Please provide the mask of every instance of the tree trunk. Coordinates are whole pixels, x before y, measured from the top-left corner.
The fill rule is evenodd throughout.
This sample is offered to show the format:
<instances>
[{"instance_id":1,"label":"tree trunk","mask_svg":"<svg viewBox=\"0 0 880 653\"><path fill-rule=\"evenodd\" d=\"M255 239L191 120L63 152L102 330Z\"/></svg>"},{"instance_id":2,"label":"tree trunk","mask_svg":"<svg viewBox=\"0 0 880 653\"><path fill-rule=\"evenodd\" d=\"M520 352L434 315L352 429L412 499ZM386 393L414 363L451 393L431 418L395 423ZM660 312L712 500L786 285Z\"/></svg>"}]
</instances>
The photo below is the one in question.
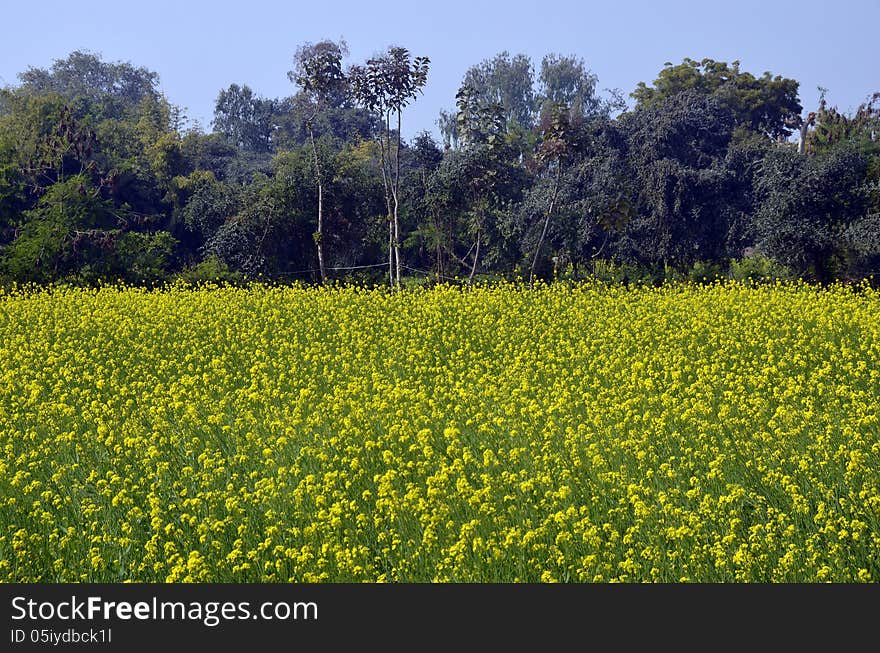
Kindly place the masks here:
<instances>
[{"instance_id":1,"label":"tree trunk","mask_svg":"<svg viewBox=\"0 0 880 653\"><path fill-rule=\"evenodd\" d=\"M397 144L395 154L395 172L393 184L393 214L394 236L394 250L396 269L396 283L399 289L401 281L400 277L401 267L400 244L399 223L398 219L399 201L400 158L401 138L401 112L398 106L397 113Z\"/></svg>"},{"instance_id":2,"label":"tree trunk","mask_svg":"<svg viewBox=\"0 0 880 653\"><path fill-rule=\"evenodd\" d=\"M809 128L815 124L818 113L816 112L810 112L805 120L803 120L799 129L798 152L800 154L805 154L806 150L806 141ZM822 100L820 104L820 112L824 104L824 100Z\"/></svg>"},{"instance_id":3,"label":"tree trunk","mask_svg":"<svg viewBox=\"0 0 880 653\"><path fill-rule=\"evenodd\" d=\"M434 228L435 262L436 284L441 283L442 273L441 248L441 228L440 221L437 209L432 207L431 214ZM424 194L427 198L429 194L427 180L427 174L424 165L421 170L421 175Z\"/></svg>"},{"instance_id":4,"label":"tree trunk","mask_svg":"<svg viewBox=\"0 0 880 653\"><path fill-rule=\"evenodd\" d=\"M533 288L534 274L535 268L541 247L546 234L555 205L559 189L561 170L561 162L557 161L557 168L553 191L540 238L536 248L531 267L529 281L529 286Z\"/></svg>"},{"instance_id":5,"label":"tree trunk","mask_svg":"<svg viewBox=\"0 0 880 653\"><path fill-rule=\"evenodd\" d=\"M392 288L394 287L393 260L393 233L391 199L391 186L390 171L385 167L390 165L390 112L385 112L384 117L384 135L379 139L380 153L380 166L382 173L383 187L386 205L386 218L389 224L389 282ZM386 156L386 146L389 149L387 158Z\"/></svg>"},{"instance_id":6,"label":"tree trunk","mask_svg":"<svg viewBox=\"0 0 880 653\"><path fill-rule=\"evenodd\" d=\"M442 226L439 220L435 214L435 227L436 231L435 235L436 253L436 264L437 282L438 284L442 282L443 273L442 246Z\"/></svg>"},{"instance_id":7,"label":"tree trunk","mask_svg":"<svg viewBox=\"0 0 880 653\"><path fill-rule=\"evenodd\" d=\"M388 222L389 228L389 276L390 284L393 290L395 285L394 278L394 249L393 245L394 241L393 222L389 213L389 218Z\"/></svg>"},{"instance_id":8,"label":"tree trunk","mask_svg":"<svg viewBox=\"0 0 880 653\"><path fill-rule=\"evenodd\" d=\"M472 266L468 280L468 285L472 285L473 279L477 268L480 250L481 236L481 230L478 230L477 234L476 247Z\"/></svg>"},{"instance_id":9,"label":"tree trunk","mask_svg":"<svg viewBox=\"0 0 880 653\"><path fill-rule=\"evenodd\" d=\"M313 154L317 187L318 192L317 227L315 238L319 268L320 280L321 284L324 284L326 279L324 258L323 237L323 187L319 159L311 123L309 122L308 127L310 140Z\"/></svg>"}]
</instances>

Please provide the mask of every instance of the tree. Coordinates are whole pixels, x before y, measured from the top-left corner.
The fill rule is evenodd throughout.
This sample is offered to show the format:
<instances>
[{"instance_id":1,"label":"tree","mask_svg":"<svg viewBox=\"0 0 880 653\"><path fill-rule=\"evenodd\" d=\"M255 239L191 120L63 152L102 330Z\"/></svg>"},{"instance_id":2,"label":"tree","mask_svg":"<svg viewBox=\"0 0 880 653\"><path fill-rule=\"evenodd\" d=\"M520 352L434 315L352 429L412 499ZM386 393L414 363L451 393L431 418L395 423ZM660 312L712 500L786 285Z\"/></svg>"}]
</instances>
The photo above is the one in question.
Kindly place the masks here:
<instances>
[{"instance_id":1,"label":"tree","mask_svg":"<svg viewBox=\"0 0 880 653\"><path fill-rule=\"evenodd\" d=\"M16 157L20 173L32 194L37 196L52 184L69 176L82 173L88 168L94 168L94 158L97 148L95 133L83 121L75 116L68 102L58 94L32 95L19 91L4 90L0 92L7 109L4 115L0 116L0 132Z\"/></svg>"},{"instance_id":2,"label":"tree","mask_svg":"<svg viewBox=\"0 0 880 653\"><path fill-rule=\"evenodd\" d=\"M182 163L178 134L168 130L169 106L163 97L145 93L136 108L128 107L121 118L104 118L96 124L94 114L79 115L72 102L55 92L40 92L19 88L0 91L4 110L0 120L0 144L6 143L16 173L11 176L15 214L5 221L3 239L9 243L4 252L5 268L16 278L44 281L75 274L81 279L118 278L141 281L154 279L158 269L167 263L174 238L166 230L168 216L162 193L171 189L172 179L181 172ZM0 199L6 194L0 186Z\"/></svg>"},{"instance_id":3,"label":"tree","mask_svg":"<svg viewBox=\"0 0 880 653\"><path fill-rule=\"evenodd\" d=\"M588 70L583 60L574 56L562 56L555 54L548 54L542 59L539 80L540 85L537 95L538 108L541 112L563 105L568 107L573 117L582 119L604 114L620 105L604 102L596 93L597 76Z\"/></svg>"},{"instance_id":4,"label":"tree","mask_svg":"<svg viewBox=\"0 0 880 653\"><path fill-rule=\"evenodd\" d=\"M17 238L7 247L4 257L4 266L14 278L35 281L47 281L82 270L87 266L98 274L109 272L115 243L125 225L125 220L114 211L111 203L101 197L100 188L93 185L88 175L83 172L52 184L40 198L35 208L24 212Z\"/></svg>"},{"instance_id":5,"label":"tree","mask_svg":"<svg viewBox=\"0 0 880 653\"><path fill-rule=\"evenodd\" d=\"M327 243L328 258L335 265L349 268L372 265L382 256L382 224L377 225L375 218L382 215L384 206L383 186L379 172L376 168L376 144L371 141L362 141L357 144L344 145L332 158L331 202L327 208L327 218L330 236ZM366 271L372 268L359 268Z\"/></svg>"},{"instance_id":6,"label":"tree","mask_svg":"<svg viewBox=\"0 0 880 653\"><path fill-rule=\"evenodd\" d=\"M421 259L416 263L416 267L423 267L423 261L430 260L425 266L433 268L438 282L442 279L444 272L444 251L448 246L451 236L447 227L448 219L441 203L432 196L432 189L434 176L444 157L442 150L429 132L423 131L416 135L407 151L409 168L406 178L404 202L416 224L405 244L416 251L416 255Z\"/></svg>"},{"instance_id":7,"label":"tree","mask_svg":"<svg viewBox=\"0 0 880 653\"><path fill-rule=\"evenodd\" d=\"M869 160L853 143L841 143L820 156L805 157L788 148L776 148L768 152L756 181L756 193L760 201L753 218L759 247L766 254L801 274L822 282L844 274L852 254L848 249L864 256L876 255L880 250L877 246L877 215L872 213L870 192L866 185Z\"/></svg>"},{"instance_id":8,"label":"tree","mask_svg":"<svg viewBox=\"0 0 880 653\"><path fill-rule=\"evenodd\" d=\"M119 120L136 111L145 98L160 99L158 88L159 79L157 74L142 67L135 67L127 62L108 63L101 60L99 56L89 52L77 50L64 59L56 59L49 70L32 67L20 74L21 88L24 92L43 95L56 93L66 99L76 115L81 118L87 114L98 120L108 119Z\"/></svg>"},{"instance_id":9,"label":"tree","mask_svg":"<svg viewBox=\"0 0 880 653\"><path fill-rule=\"evenodd\" d=\"M474 89L479 95L480 102L485 105L496 104L502 107L505 121L515 123L525 129L529 129L534 125L535 107L534 78L532 62L526 54L510 55L507 51L503 51L490 60L485 60L479 64L470 68L465 74L462 85Z\"/></svg>"},{"instance_id":10,"label":"tree","mask_svg":"<svg viewBox=\"0 0 880 653\"><path fill-rule=\"evenodd\" d=\"M519 200L525 181L522 168L518 163L518 152L510 143L509 123L506 119L504 109L499 103L486 101L477 89L464 84L456 94L457 112L456 117L459 148L447 151L429 179L427 200L435 214L438 276L445 265L444 254L455 255L467 274L468 284L472 284L481 264L488 259L504 259L505 241L502 230L508 221L504 219L512 205ZM470 245L464 254L456 255L454 249L456 238Z\"/></svg>"},{"instance_id":11,"label":"tree","mask_svg":"<svg viewBox=\"0 0 880 653\"><path fill-rule=\"evenodd\" d=\"M534 126L536 111L536 97L534 89L534 73L531 59L525 54L510 55L506 50L491 59L487 59L467 70L459 88L471 88L474 102L482 106L499 105L502 109L502 115L508 131L529 130ZM441 111L437 123L447 148L459 146L458 121L458 112Z\"/></svg>"},{"instance_id":12,"label":"tree","mask_svg":"<svg viewBox=\"0 0 880 653\"><path fill-rule=\"evenodd\" d=\"M175 198L176 210L179 218L191 232L197 236L199 246L211 238L224 223L238 212L240 200L239 195L239 188L218 181L211 171L197 170L189 175L177 177L175 181L176 194Z\"/></svg>"},{"instance_id":13,"label":"tree","mask_svg":"<svg viewBox=\"0 0 880 653\"><path fill-rule=\"evenodd\" d=\"M26 200L25 188L16 159L14 149L2 135L0 135L0 244L6 241L7 231L12 225L13 217L24 208Z\"/></svg>"},{"instance_id":14,"label":"tree","mask_svg":"<svg viewBox=\"0 0 880 653\"><path fill-rule=\"evenodd\" d=\"M380 158L389 224L389 276L392 287L400 287L400 272L401 268L399 216L400 201L401 123L402 110L420 93L427 80L427 74L430 61L428 57L412 57L407 49L400 47L390 47L386 54L369 59L364 66L352 66L349 75L354 96L363 107L382 118L383 131L379 139ZM391 130L392 116L396 116L397 129Z\"/></svg>"},{"instance_id":15,"label":"tree","mask_svg":"<svg viewBox=\"0 0 880 653\"><path fill-rule=\"evenodd\" d=\"M821 154L833 148L837 143L852 142L857 144L870 154L880 154L880 92L877 92L859 106L850 117L841 113L834 107L828 107L823 93L814 122L815 127L806 139L806 150L813 154Z\"/></svg>"},{"instance_id":16,"label":"tree","mask_svg":"<svg viewBox=\"0 0 880 653\"><path fill-rule=\"evenodd\" d=\"M277 121L282 109L280 101L256 96L248 85L231 84L226 90L221 90L215 102L213 129L224 136L230 144L248 152L267 155L274 150L274 134L277 127Z\"/></svg>"},{"instance_id":17,"label":"tree","mask_svg":"<svg viewBox=\"0 0 880 653\"><path fill-rule=\"evenodd\" d=\"M560 104L555 104L550 108L549 113L545 118L545 124L542 130L542 141L536 157L538 162L553 179L551 191L545 213L545 218L539 239L535 249L530 268L529 282L530 286L534 283L535 268L547 230L554 212L559 194L564 162L570 157L570 153L573 128L569 115L569 108Z\"/></svg>"},{"instance_id":18,"label":"tree","mask_svg":"<svg viewBox=\"0 0 880 653\"><path fill-rule=\"evenodd\" d=\"M772 75L768 71L759 77L740 71L740 61L735 61L730 64L706 58L699 62L686 57L680 65L667 64L650 87L641 81L631 96L636 100L638 108L656 106L675 95L688 91L710 96L721 102L732 114L735 125L743 125L776 141L789 137L792 128L800 125L802 108L798 99L798 81Z\"/></svg>"},{"instance_id":19,"label":"tree","mask_svg":"<svg viewBox=\"0 0 880 653\"><path fill-rule=\"evenodd\" d=\"M313 106L311 113L307 115L305 122L313 155L314 172L317 189L317 230L314 236L316 245L321 284L325 282L326 276L324 257L324 236L323 201L324 185L312 121L323 112L332 98L341 96L346 92L347 81L342 68L342 59L347 53L346 43L340 42L323 41L316 44L307 43L298 49L295 56L295 70L289 72L288 77L300 87Z\"/></svg>"},{"instance_id":20,"label":"tree","mask_svg":"<svg viewBox=\"0 0 880 653\"><path fill-rule=\"evenodd\" d=\"M308 236L308 219L297 192L301 186L292 182L287 174L279 174L272 177L256 174L249 184L238 189L238 196L230 206L236 211L227 217L207 238L202 249L203 260L215 259L231 270L249 277L286 271L292 262L296 268L309 267L311 246ZM308 158L302 157L303 170L308 180ZM223 196L217 198L220 209L225 205ZM218 219L224 213L214 213Z\"/></svg>"},{"instance_id":21,"label":"tree","mask_svg":"<svg viewBox=\"0 0 880 653\"><path fill-rule=\"evenodd\" d=\"M233 170L237 153L237 149L228 143L222 135L214 133L206 134L198 130L193 129L188 131L181 139L181 150L189 172L200 170L211 172L215 178L221 181L225 180Z\"/></svg>"},{"instance_id":22,"label":"tree","mask_svg":"<svg viewBox=\"0 0 880 653\"><path fill-rule=\"evenodd\" d=\"M355 144L361 140L373 138L380 129L376 117L354 103L350 93L329 95L323 109L310 120L314 112L315 105L311 95L300 91L293 96L283 100L275 140L278 149L290 149L309 144L309 135L308 122L317 142L325 139L333 142L335 147Z\"/></svg>"},{"instance_id":23,"label":"tree","mask_svg":"<svg viewBox=\"0 0 880 653\"><path fill-rule=\"evenodd\" d=\"M658 104L644 106L621 117L619 127L626 136L627 158L636 194L634 198L636 211L618 244L620 255L651 266L690 265L699 260L716 260L723 255L725 240L735 202L731 174L724 164L734 129L733 113L719 99L694 91L674 94Z\"/></svg>"},{"instance_id":24,"label":"tree","mask_svg":"<svg viewBox=\"0 0 880 653\"><path fill-rule=\"evenodd\" d=\"M614 120L602 116L580 125L569 123L564 156L558 179L547 167L546 155L542 153L538 175L518 209L516 229L520 238L522 251L539 252L538 241L553 253L553 267L570 266L571 272L576 278L582 264L604 255L608 258L613 240L628 224L634 213L634 192L631 181L633 174L629 165L626 138ZM532 258L533 276L539 276L548 269L547 258L536 255ZM550 115L546 112L544 118L552 141L553 128ZM566 121L572 113L563 109L561 118ZM548 220L548 209L552 203L553 209Z\"/></svg>"},{"instance_id":25,"label":"tree","mask_svg":"<svg viewBox=\"0 0 880 653\"><path fill-rule=\"evenodd\" d=\"M482 238L489 225L488 219L494 202L499 198L498 188L501 177L499 173L504 161L506 122L504 108L501 103L482 100L476 88L466 83L458 92L456 98L459 111L457 115L458 131L465 150L469 156L463 157L464 169L467 175L466 185L469 189L470 229L475 237L473 261L468 278L468 285L472 284L479 263Z\"/></svg>"}]
</instances>

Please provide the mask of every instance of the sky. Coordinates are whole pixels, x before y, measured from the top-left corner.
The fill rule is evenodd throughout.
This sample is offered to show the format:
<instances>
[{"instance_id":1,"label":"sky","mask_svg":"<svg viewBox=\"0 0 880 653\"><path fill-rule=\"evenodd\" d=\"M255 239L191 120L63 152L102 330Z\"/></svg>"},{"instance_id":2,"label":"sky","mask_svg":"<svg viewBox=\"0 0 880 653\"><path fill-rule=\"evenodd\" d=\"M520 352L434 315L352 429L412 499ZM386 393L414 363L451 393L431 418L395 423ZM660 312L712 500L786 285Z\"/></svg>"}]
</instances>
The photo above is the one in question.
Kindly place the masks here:
<instances>
[{"instance_id":1,"label":"sky","mask_svg":"<svg viewBox=\"0 0 880 653\"><path fill-rule=\"evenodd\" d=\"M453 110L455 93L467 68L504 50L529 55L537 67L545 53L579 56L598 77L598 89L620 89L627 97L640 81L652 82L665 62L679 63L684 58L741 61L741 69L759 75L766 71L798 80L805 112L816 108L819 86L826 87L829 104L849 112L880 88L877 48L880 0L847 0L835 3L810 0L739 0L735 2L633 1L576 2L565 0L486 2L471 0L357 2L343 1L288 2L261 0L243 2L170 0L97 2L93 0L28 2L0 0L0 19L5 23L0 48L0 85L16 85L18 74L30 66L44 67L78 49L100 54L105 61L127 61L159 73L161 89L171 102L185 108L187 115L209 130L217 92L233 83L246 84L263 97L283 97L296 91L286 75L297 47L306 42L345 38L351 53L346 63L359 63L395 44L431 59L427 84L421 97L404 112L403 134L408 138L425 129L437 134L436 119L441 109Z\"/></svg>"}]
</instances>

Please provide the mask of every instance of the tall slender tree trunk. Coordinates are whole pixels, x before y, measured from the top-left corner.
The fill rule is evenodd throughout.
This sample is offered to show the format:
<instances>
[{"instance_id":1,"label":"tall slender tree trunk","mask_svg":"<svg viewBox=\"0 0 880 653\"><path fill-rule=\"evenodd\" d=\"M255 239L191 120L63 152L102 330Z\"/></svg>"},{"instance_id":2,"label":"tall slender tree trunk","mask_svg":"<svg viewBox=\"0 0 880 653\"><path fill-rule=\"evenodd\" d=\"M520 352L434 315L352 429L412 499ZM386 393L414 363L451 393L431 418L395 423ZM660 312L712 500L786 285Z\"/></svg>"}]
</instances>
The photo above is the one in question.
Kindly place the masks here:
<instances>
[{"instance_id":1,"label":"tall slender tree trunk","mask_svg":"<svg viewBox=\"0 0 880 653\"><path fill-rule=\"evenodd\" d=\"M817 118L818 112L810 112L805 120L803 120L799 128L798 149L798 153L802 155L806 153L806 142L810 126L814 126ZM824 100L821 100L819 110L821 111L824 106Z\"/></svg>"},{"instance_id":2,"label":"tall slender tree trunk","mask_svg":"<svg viewBox=\"0 0 880 653\"><path fill-rule=\"evenodd\" d=\"M558 194L561 174L561 162L557 160L557 168L551 200L546 216L541 235L538 242L532 262L530 273L529 282L530 287L533 287L534 277L534 273L538 257L545 237L547 232L551 217L553 213Z\"/></svg>"},{"instance_id":3,"label":"tall slender tree trunk","mask_svg":"<svg viewBox=\"0 0 880 653\"><path fill-rule=\"evenodd\" d=\"M468 280L468 285L472 285L478 263L480 251L481 237L481 228L477 232L475 252L471 269Z\"/></svg>"},{"instance_id":4,"label":"tall slender tree trunk","mask_svg":"<svg viewBox=\"0 0 880 653\"><path fill-rule=\"evenodd\" d=\"M393 191L393 214L394 236L394 249L396 272L396 283L399 289L401 281L401 273L400 239L398 213L399 209L399 190L400 168L401 130L401 112L398 106L397 113L397 131L395 157L395 171L392 189Z\"/></svg>"},{"instance_id":5,"label":"tall slender tree trunk","mask_svg":"<svg viewBox=\"0 0 880 653\"><path fill-rule=\"evenodd\" d=\"M392 236L394 260L394 271L395 283L398 288L400 287L400 268L401 264L400 260L399 239L398 210L398 197L396 191L393 194L393 220L391 224L392 230Z\"/></svg>"},{"instance_id":6,"label":"tall slender tree trunk","mask_svg":"<svg viewBox=\"0 0 880 653\"><path fill-rule=\"evenodd\" d=\"M386 169L386 165L390 166L390 112L385 112L384 120L385 132L384 136L379 139L380 155L380 167L382 172L383 186L386 205L386 217L389 227L389 266L388 270L389 278L389 282L392 288L394 287L394 268L393 264L394 260L392 210L391 206L390 171ZM388 153L387 158L385 152L388 146Z\"/></svg>"},{"instance_id":7,"label":"tall slender tree trunk","mask_svg":"<svg viewBox=\"0 0 880 653\"><path fill-rule=\"evenodd\" d=\"M389 278L392 289L395 287L394 270L394 246L393 248L394 238L393 223L390 217L390 211L388 223L389 227Z\"/></svg>"},{"instance_id":8,"label":"tall slender tree trunk","mask_svg":"<svg viewBox=\"0 0 880 653\"><path fill-rule=\"evenodd\" d=\"M441 283L443 274L442 266L441 253L440 245L438 240L436 252L436 266L437 284Z\"/></svg>"},{"instance_id":9,"label":"tall slender tree trunk","mask_svg":"<svg viewBox=\"0 0 880 653\"><path fill-rule=\"evenodd\" d=\"M436 258L437 284L441 283L444 272L443 265L442 248L444 231L443 226L438 214L435 208L435 230Z\"/></svg>"},{"instance_id":10,"label":"tall slender tree trunk","mask_svg":"<svg viewBox=\"0 0 880 653\"><path fill-rule=\"evenodd\" d=\"M432 207L431 213L434 228L435 264L436 284L440 284L442 275L441 250L441 227L437 209ZM427 180L427 173L424 165L421 169L421 178L423 186L423 192L426 198L429 194Z\"/></svg>"},{"instance_id":11,"label":"tall slender tree trunk","mask_svg":"<svg viewBox=\"0 0 880 653\"><path fill-rule=\"evenodd\" d=\"M312 127L310 120L308 127L313 156L318 194L317 223L317 229L315 238L319 268L320 282L324 285L326 278L324 255L323 222L323 183L322 179L319 159Z\"/></svg>"}]
</instances>

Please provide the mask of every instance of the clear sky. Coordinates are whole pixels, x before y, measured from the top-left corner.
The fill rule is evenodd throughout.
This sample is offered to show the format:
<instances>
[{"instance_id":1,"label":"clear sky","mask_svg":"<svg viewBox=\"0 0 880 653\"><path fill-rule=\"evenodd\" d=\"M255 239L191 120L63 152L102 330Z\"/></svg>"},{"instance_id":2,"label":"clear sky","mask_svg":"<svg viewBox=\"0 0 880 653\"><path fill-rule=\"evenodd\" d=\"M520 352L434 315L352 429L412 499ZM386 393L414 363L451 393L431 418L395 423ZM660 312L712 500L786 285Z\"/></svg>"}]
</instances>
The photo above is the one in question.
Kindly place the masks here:
<instances>
[{"instance_id":1,"label":"clear sky","mask_svg":"<svg viewBox=\"0 0 880 653\"><path fill-rule=\"evenodd\" d=\"M295 90L286 77L295 49L304 42L344 37L351 49L349 63L360 62L393 44L430 57L431 65L426 91L404 115L404 135L409 137L424 128L436 132L435 120L440 109L454 107L454 95L468 67L503 50L530 55L537 65L547 52L578 55L599 78L599 88L618 88L628 95L639 81L652 81L665 62L679 63L684 57L740 60L742 69L757 74L766 71L797 79L805 111L816 107L818 85L828 88L828 101L842 110L851 110L880 87L877 44L880 40L880 0L846 0L839 2L808 0L736 0L728 2L630 1L577 2L566 0L486 2L467 0L357 2L322 0L303 2L252 0L245 2L168 0L99 2L94 0L25 2L18 0L0 0L0 19L4 25L0 42L0 84L17 84L17 74L30 66L47 67L77 48L99 53L107 61L123 60L158 72L166 96L209 129L216 94L231 83L247 84L268 98L289 95Z\"/></svg>"}]
</instances>

